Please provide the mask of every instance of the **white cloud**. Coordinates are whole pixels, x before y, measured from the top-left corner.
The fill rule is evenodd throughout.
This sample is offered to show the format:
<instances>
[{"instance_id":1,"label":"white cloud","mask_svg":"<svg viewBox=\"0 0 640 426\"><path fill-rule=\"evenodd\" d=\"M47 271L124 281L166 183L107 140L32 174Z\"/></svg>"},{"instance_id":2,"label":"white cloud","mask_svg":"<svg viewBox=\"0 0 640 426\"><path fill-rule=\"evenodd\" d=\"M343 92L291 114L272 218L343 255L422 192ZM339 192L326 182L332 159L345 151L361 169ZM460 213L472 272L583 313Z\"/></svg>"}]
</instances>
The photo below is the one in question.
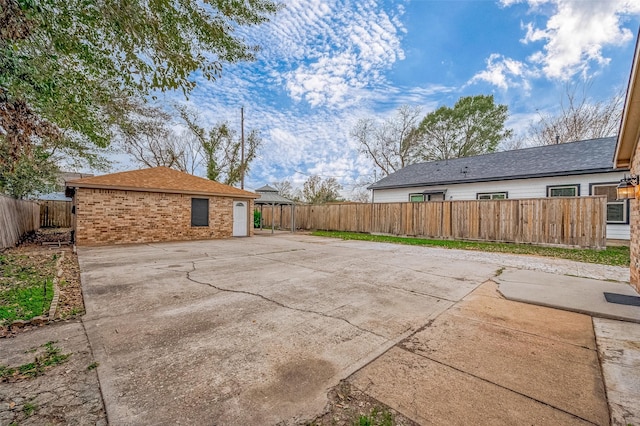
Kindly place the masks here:
<instances>
[{"instance_id":1,"label":"white cloud","mask_svg":"<svg viewBox=\"0 0 640 426\"><path fill-rule=\"evenodd\" d=\"M526 91L530 90L529 78L536 75L536 71L531 69L525 63L493 53L486 61L487 65L486 69L475 74L470 81L469 85L480 81L484 81L505 90L511 87L519 86L523 87Z\"/></svg>"},{"instance_id":2,"label":"white cloud","mask_svg":"<svg viewBox=\"0 0 640 426\"><path fill-rule=\"evenodd\" d=\"M387 12L373 0L355 3L347 1L294 0L270 23L260 45L269 45L263 52L267 65L281 70L283 62L289 65L289 70L280 76L290 96L297 101L307 101L312 107L325 106L336 108L346 108L359 100L358 93L364 87L370 87L383 82L382 73L393 65L396 61L404 59L404 53L401 47L400 35L405 31L398 17L402 14L403 7L397 8L395 13Z\"/></svg>"},{"instance_id":3,"label":"white cloud","mask_svg":"<svg viewBox=\"0 0 640 426\"><path fill-rule=\"evenodd\" d=\"M604 52L607 47L623 45L633 39L633 33L623 26L629 15L636 15L640 13L640 0L613 0L591 1L561 0L500 0L501 6L506 7L521 3L529 6L529 14L547 18L545 24L539 25L535 22L522 23L522 27L525 32L521 42L532 46L542 46L522 62L494 53L487 60L487 68L473 76L469 83L485 81L502 89L518 86L528 88L530 78L542 77L553 80L568 80L577 75L588 77L610 61Z\"/></svg>"},{"instance_id":4,"label":"white cloud","mask_svg":"<svg viewBox=\"0 0 640 426\"><path fill-rule=\"evenodd\" d=\"M544 42L544 47L529 58L531 62L540 65L545 76L549 78L566 80L579 73L587 74L592 64L605 65L610 61L603 54L603 49L608 46L621 45L630 41L633 37L631 31L622 26L624 15L640 13L640 2L633 0L580 1L556 0L552 2L556 5L555 14L550 17L543 29L532 23L527 23L525 27L527 31L523 43Z\"/></svg>"}]
</instances>

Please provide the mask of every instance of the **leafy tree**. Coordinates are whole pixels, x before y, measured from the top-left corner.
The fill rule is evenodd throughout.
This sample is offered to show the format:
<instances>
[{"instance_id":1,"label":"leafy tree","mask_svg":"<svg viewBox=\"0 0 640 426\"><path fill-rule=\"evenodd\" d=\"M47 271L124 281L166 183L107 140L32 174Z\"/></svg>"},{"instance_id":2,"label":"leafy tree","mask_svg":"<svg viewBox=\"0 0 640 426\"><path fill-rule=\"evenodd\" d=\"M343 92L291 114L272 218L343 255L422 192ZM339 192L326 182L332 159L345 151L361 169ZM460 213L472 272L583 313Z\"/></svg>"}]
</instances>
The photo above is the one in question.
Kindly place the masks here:
<instances>
[{"instance_id":1,"label":"leafy tree","mask_svg":"<svg viewBox=\"0 0 640 426\"><path fill-rule=\"evenodd\" d=\"M417 130L420 113L420 108L404 105L399 107L395 115L379 124L372 119L360 119L350 133L360 144L360 152L372 160L377 167L382 171L383 175L387 175L416 162L421 160L419 156L421 140Z\"/></svg>"},{"instance_id":2,"label":"leafy tree","mask_svg":"<svg viewBox=\"0 0 640 426\"><path fill-rule=\"evenodd\" d=\"M22 198L42 192L52 192L55 188L55 183L57 168L55 163L51 161L50 154L46 152L40 147L36 146L27 154L14 157L9 150L9 145L4 143L0 143L0 191L16 198Z\"/></svg>"},{"instance_id":3,"label":"leafy tree","mask_svg":"<svg viewBox=\"0 0 640 426\"><path fill-rule=\"evenodd\" d=\"M243 38L235 33L240 27L261 24L277 11L278 5L270 0L253 0L245 2L179 2L126 0L107 0L100 2L92 0L0 0L0 140L9 156L2 161L36 161L29 154L38 151L50 154L48 161L55 164L53 152L69 152L77 159L92 163L100 160L94 147L108 147L118 128L131 127L132 118L129 107L132 99L139 101L158 91L181 90L186 94L195 87L194 71L210 80L219 78L224 63L254 59L257 47L246 44ZM16 166L4 166L10 173Z\"/></svg>"},{"instance_id":4,"label":"leafy tree","mask_svg":"<svg viewBox=\"0 0 640 426\"><path fill-rule=\"evenodd\" d=\"M323 180L320 176L315 175L310 177L303 183L302 196L305 201L312 204L321 204L329 202L342 201L339 192L342 188L342 187L335 178L331 177Z\"/></svg>"},{"instance_id":5,"label":"leafy tree","mask_svg":"<svg viewBox=\"0 0 640 426\"><path fill-rule=\"evenodd\" d=\"M250 130L246 138L244 160L242 160L241 150L242 142L236 131L230 128L227 122L220 123L208 130L197 124L194 115L183 108L178 110L189 129L199 142L202 149L203 160L206 165L207 179L218 181L228 185L234 185L241 181L243 175L249 171L250 165L255 158L262 142L258 130Z\"/></svg>"},{"instance_id":6,"label":"leafy tree","mask_svg":"<svg viewBox=\"0 0 640 426\"><path fill-rule=\"evenodd\" d=\"M421 123L418 130L422 138L421 157L427 161L440 160L478 155L495 151L500 141L511 136L513 130L505 129L505 124L508 114L506 105L495 105L493 96L478 95L460 98L452 108L443 106L425 116Z\"/></svg>"},{"instance_id":7,"label":"leafy tree","mask_svg":"<svg viewBox=\"0 0 640 426\"><path fill-rule=\"evenodd\" d=\"M567 86L564 96L560 103L560 110L556 115L550 114L540 114L537 122L531 125L524 139L531 145L545 145L606 137L616 135L619 129L624 99L624 92L619 92L606 100L595 102L589 102L586 92L589 85L582 86L582 92L578 93L578 86Z\"/></svg>"}]
</instances>

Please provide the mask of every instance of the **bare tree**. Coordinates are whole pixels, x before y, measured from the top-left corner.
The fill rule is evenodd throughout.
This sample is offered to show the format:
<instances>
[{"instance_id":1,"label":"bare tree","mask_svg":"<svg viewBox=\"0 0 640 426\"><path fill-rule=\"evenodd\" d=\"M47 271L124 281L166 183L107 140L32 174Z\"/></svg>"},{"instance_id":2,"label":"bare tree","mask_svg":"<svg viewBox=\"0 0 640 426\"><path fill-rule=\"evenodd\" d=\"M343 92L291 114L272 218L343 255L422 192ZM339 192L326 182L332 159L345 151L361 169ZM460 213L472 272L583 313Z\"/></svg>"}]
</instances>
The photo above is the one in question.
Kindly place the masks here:
<instances>
[{"instance_id":1,"label":"bare tree","mask_svg":"<svg viewBox=\"0 0 640 426\"><path fill-rule=\"evenodd\" d=\"M560 104L560 111L556 115L540 113L538 121L531 125L526 138L531 145L545 145L612 136L616 135L619 127L624 99L624 92L619 92L606 100L590 103L586 93L590 85L585 84L581 86L566 86L564 95Z\"/></svg>"},{"instance_id":2,"label":"bare tree","mask_svg":"<svg viewBox=\"0 0 640 426\"><path fill-rule=\"evenodd\" d=\"M385 176L390 174L408 165L418 161L419 148L421 139L417 131L421 112L420 108L404 105L399 107L395 115L380 124L372 119L360 119L349 134L360 143L360 151L372 160Z\"/></svg>"},{"instance_id":3,"label":"bare tree","mask_svg":"<svg viewBox=\"0 0 640 426\"><path fill-rule=\"evenodd\" d=\"M287 180L277 182L273 182L274 188L278 190L279 195L285 198L295 201L299 201L301 198L301 194L299 189L295 189L291 181Z\"/></svg>"},{"instance_id":4,"label":"bare tree","mask_svg":"<svg viewBox=\"0 0 640 426\"><path fill-rule=\"evenodd\" d=\"M196 174L197 170L201 167L204 160L202 149L202 147L197 138L193 134L188 131L184 131L178 135L175 135L176 140L180 148L181 155L180 155L176 164L176 169L192 174Z\"/></svg>"},{"instance_id":5,"label":"bare tree","mask_svg":"<svg viewBox=\"0 0 640 426\"><path fill-rule=\"evenodd\" d=\"M350 201L362 203L367 203L371 201L371 194L368 190L361 188L357 189L355 189L351 195L349 196Z\"/></svg>"},{"instance_id":6,"label":"bare tree","mask_svg":"<svg viewBox=\"0 0 640 426\"><path fill-rule=\"evenodd\" d=\"M183 155L183 150L174 132L166 131L155 136L151 135L145 135L130 139L124 144L124 151L128 154L137 162L145 167L151 167L164 166L181 170L180 164L180 160Z\"/></svg>"},{"instance_id":7,"label":"bare tree","mask_svg":"<svg viewBox=\"0 0 640 426\"><path fill-rule=\"evenodd\" d=\"M502 141L499 145L498 150L501 151L507 151L521 149L529 147L526 136L520 135L514 135L508 139Z\"/></svg>"},{"instance_id":8,"label":"bare tree","mask_svg":"<svg viewBox=\"0 0 640 426\"><path fill-rule=\"evenodd\" d=\"M123 150L128 154L138 163L146 167L165 166L175 168L181 153L180 145L175 141L175 136L167 126L171 119L170 115L159 107L153 106L134 100L125 100L129 111L130 121L128 125L119 127L119 140Z\"/></svg>"}]
</instances>

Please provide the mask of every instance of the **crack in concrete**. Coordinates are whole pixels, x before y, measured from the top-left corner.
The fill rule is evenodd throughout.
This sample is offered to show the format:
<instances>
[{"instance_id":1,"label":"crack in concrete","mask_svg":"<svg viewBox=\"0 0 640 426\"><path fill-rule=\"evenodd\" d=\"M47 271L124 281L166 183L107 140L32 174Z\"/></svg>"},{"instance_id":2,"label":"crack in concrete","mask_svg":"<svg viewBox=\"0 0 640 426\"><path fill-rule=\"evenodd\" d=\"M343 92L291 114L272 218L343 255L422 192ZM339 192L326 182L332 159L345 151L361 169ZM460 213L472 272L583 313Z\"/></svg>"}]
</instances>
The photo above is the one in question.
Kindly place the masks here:
<instances>
[{"instance_id":1,"label":"crack in concrete","mask_svg":"<svg viewBox=\"0 0 640 426\"><path fill-rule=\"evenodd\" d=\"M278 259L272 259L267 257L263 257L266 259L274 262L278 262L286 265L290 265L308 269L315 272L328 273L326 270L311 267L306 264L302 264L294 262L286 262L282 260ZM423 296L427 296L432 298L439 299L454 303L456 303L460 300L452 300L444 298L445 297L435 296L427 293L423 293L413 290L395 286L391 286L387 286L396 290L399 290ZM349 275L344 273L341 271L337 271L333 274L345 278L349 278ZM470 281L465 279L453 278L459 281L464 281L472 283L475 281ZM364 282L361 284L371 287L371 286L378 287L375 285L369 284ZM428 274L423 271L414 270L415 272L419 272L424 274ZM476 289L479 284L473 288L470 292ZM440 275L432 274L435 276L439 276Z\"/></svg>"},{"instance_id":2,"label":"crack in concrete","mask_svg":"<svg viewBox=\"0 0 640 426\"><path fill-rule=\"evenodd\" d=\"M497 327L502 329L524 334L530 336L546 340L587 350L596 352L598 350L587 346L563 340L534 333L524 330L516 328L511 327L493 322L468 316L461 312L452 309L449 313L454 316L475 322Z\"/></svg>"},{"instance_id":3,"label":"crack in concrete","mask_svg":"<svg viewBox=\"0 0 640 426\"><path fill-rule=\"evenodd\" d=\"M261 294L243 290L235 290L217 286L211 283L198 281L191 277L191 273L197 270L195 262L192 262L192 271L188 271L185 276L188 280L201 285L206 285L220 291L247 295L259 298L283 308L304 313L313 314L332 319L342 321L359 330L376 336L389 341L389 338L370 330L366 329L355 324L344 318L327 314L322 312L288 306L276 300L267 297Z\"/></svg>"},{"instance_id":4,"label":"crack in concrete","mask_svg":"<svg viewBox=\"0 0 640 426\"><path fill-rule=\"evenodd\" d=\"M389 288L391 288L412 294L416 294L415 295L428 297L433 299L442 300L452 303L456 303L460 300L455 300L444 298L446 297L431 295L433 294L426 293L411 289L404 288L396 286L388 285Z\"/></svg>"},{"instance_id":5,"label":"crack in concrete","mask_svg":"<svg viewBox=\"0 0 640 426\"><path fill-rule=\"evenodd\" d=\"M400 268L394 265L388 264L384 262L376 262L376 264L381 264L401 270L410 270L417 273L442 278L450 278L458 281L467 282L473 285L473 288L463 297L457 300L453 300L442 297L420 292L418 291L395 286L387 286L390 288L416 294L418 295L431 297L437 299L439 299L454 303L458 302L476 289L481 284L476 284L476 280L469 280L465 278L455 277L449 277L444 275L431 273L427 271L424 271L412 268ZM325 270L311 267L307 264L302 264L295 262L286 262L282 260L269 258L265 256L264 258L271 261L304 268L317 272L329 273ZM347 278L349 276L340 271L336 271L335 275ZM360 260L370 263L375 263L361 258ZM264 254L257 254L257 256L261 256ZM266 253L263 255L270 254L271 253Z\"/></svg>"},{"instance_id":6,"label":"crack in concrete","mask_svg":"<svg viewBox=\"0 0 640 426\"><path fill-rule=\"evenodd\" d=\"M505 386L493 381L443 362L425 355L426 354L419 353L404 347L400 348L410 353L456 371L487 383L491 384L508 391L519 395L564 413L593 425L599 424L581 416L531 396Z\"/></svg>"},{"instance_id":7,"label":"crack in concrete","mask_svg":"<svg viewBox=\"0 0 640 426\"><path fill-rule=\"evenodd\" d=\"M373 261L366 259L359 259L370 264L383 265L388 267L397 269L401 271L406 271L404 270L415 272L420 274L442 278L451 279L458 281L475 283L475 280L469 280L464 277L454 277L442 274L438 274L433 272L404 266L399 268L397 265L381 261Z\"/></svg>"}]
</instances>

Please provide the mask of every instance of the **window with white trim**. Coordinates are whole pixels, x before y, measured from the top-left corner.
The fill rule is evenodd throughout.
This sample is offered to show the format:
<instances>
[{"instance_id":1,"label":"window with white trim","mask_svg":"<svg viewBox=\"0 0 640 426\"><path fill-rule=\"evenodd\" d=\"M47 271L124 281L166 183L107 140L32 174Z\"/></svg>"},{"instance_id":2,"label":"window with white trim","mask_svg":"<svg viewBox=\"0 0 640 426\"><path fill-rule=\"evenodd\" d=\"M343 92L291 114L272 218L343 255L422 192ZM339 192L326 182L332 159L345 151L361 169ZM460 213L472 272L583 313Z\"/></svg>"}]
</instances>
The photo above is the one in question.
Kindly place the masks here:
<instances>
[{"instance_id":1,"label":"window with white trim","mask_svg":"<svg viewBox=\"0 0 640 426\"><path fill-rule=\"evenodd\" d=\"M617 200L617 183L611 183L607 184L591 184L591 195L603 195L607 197L607 223L612 224L624 224L628 223L628 209L629 203L625 200Z\"/></svg>"},{"instance_id":2,"label":"window with white trim","mask_svg":"<svg viewBox=\"0 0 640 426\"><path fill-rule=\"evenodd\" d=\"M579 196L579 185L575 184L576 185L565 185L547 186L547 197L572 197Z\"/></svg>"},{"instance_id":3,"label":"window with white trim","mask_svg":"<svg viewBox=\"0 0 640 426\"><path fill-rule=\"evenodd\" d=\"M426 192L424 193L413 193L409 194L409 201L412 202L435 201L445 201L445 192Z\"/></svg>"},{"instance_id":4,"label":"window with white trim","mask_svg":"<svg viewBox=\"0 0 640 426\"><path fill-rule=\"evenodd\" d=\"M478 200L491 200L505 199L509 198L507 192L495 192L493 193L477 193L476 196Z\"/></svg>"}]
</instances>

